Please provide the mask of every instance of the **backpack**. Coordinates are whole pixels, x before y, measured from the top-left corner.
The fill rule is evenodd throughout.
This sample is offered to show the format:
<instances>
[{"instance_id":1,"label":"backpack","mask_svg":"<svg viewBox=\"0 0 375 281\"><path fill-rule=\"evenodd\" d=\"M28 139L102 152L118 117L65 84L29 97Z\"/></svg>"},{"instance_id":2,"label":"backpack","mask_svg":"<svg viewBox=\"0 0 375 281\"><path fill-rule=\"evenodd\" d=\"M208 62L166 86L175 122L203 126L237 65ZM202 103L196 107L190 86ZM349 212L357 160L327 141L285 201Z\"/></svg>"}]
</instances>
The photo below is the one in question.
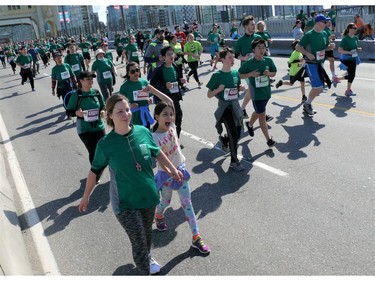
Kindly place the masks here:
<instances>
[{"instance_id":1,"label":"backpack","mask_svg":"<svg viewBox=\"0 0 375 281\"><path fill-rule=\"evenodd\" d=\"M92 95L88 96L83 96L82 91L81 89L76 90L78 97L76 108L73 110L68 110L67 107L69 103L69 101L74 90L67 93L64 98L63 102L63 106L68 116L73 117L75 117L76 116L75 111L78 109L81 102L83 98L87 98L90 97L94 99L95 101L95 97L101 96L99 91L95 89L95 94L93 97Z\"/></svg>"}]
</instances>

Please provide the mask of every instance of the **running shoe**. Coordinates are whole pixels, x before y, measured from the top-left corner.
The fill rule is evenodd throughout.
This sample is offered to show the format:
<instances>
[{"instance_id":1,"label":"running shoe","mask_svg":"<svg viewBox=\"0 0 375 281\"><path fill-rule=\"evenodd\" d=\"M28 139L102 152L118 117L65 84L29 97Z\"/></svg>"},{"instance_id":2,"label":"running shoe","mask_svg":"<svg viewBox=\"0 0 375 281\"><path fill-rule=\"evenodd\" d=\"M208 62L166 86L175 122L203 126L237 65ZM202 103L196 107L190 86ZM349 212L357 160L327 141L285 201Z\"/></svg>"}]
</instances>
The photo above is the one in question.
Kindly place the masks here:
<instances>
[{"instance_id":1,"label":"running shoe","mask_svg":"<svg viewBox=\"0 0 375 281\"><path fill-rule=\"evenodd\" d=\"M222 136L220 134L219 139L219 140L221 144L221 148L224 152L228 152L230 151L229 147L228 143L229 145L229 140L227 136L226 135Z\"/></svg>"},{"instance_id":2,"label":"running shoe","mask_svg":"<svg viewBox=\"0 0 375 281\"><path fill-rule=\"evenodd\" d=\"M302 103L304 103L307 99L306 95L303 95L302 98Z\"/></svg>"},{"instance_id":3,"label":"running shoe","mask_svg":"<svg viewBox=\"0 0 375 281\"><path fill-rule=\"evenodd\" d=\"M314 111L311 104L307 104L306 101L303 106L303 108L304 112L305 112L309 115L313 115L317 112L315 111Z\"/></svg>"},{"instance_id":4,"label":"running shoe","mask_svg":"<svg viewBox=\"0 0 375 281\"><path fill-rule=\"evenodd\" d=\"M198 249L200 253L205 254L211 253L210 252L210 248L209 250L208 244L207 246L199 235L195 240L193 238L192 243L192 247Z\"/></svg>"},{"instance_id":5,"label":"running shoe","mask_svg":"<svg viewBox=\"0 0 375 281\"><path fill-rule=\"evenodd\" d=\"M346 90L345 92L345 96L348 97L352 96L355 94L351 91L353 90Z\"/></svg>"},{"instance_id":6,"label":"running shoe","mask_svg":"<svg viewBox=\"0 0 375 281\"><path fill-rule=\"evenodd\" d=\"M270 148L274 146L276 142L272 139L272 136L267 142L267 144Z\"/></svg>"},{"instance_id":7,"label":"running shoe","mask_svg":"<svg viewBox=\"0 0 375 281\"><path fill-rule=\"evenodd\" d=\"M159 263L155 261L155 260L151 255L150 253L149 257L150 271L151 276L152 275L155 274L159 272L160 272L161 267Z\"/></svg>"},{"instance_id":8,"label":"running shoe","mask_svg":"<svg viewBox=\"0 0 375 281\"><path fill-rule=\"evenodd\" d=\"M247 119L248 117L249 119L248 113L247 115L246 109L243 109L243 118Z\"/></svg>"},{"instance_id":9,"label":"running shoe","mask_svg":"<svg viewBox=\"0 0 375 281\"><path fill-rule=\"evenodd\" d=\"M248 121L246 122L245 123L246 127L248 128L248 132L251 137L254 137L254 130L252 125L251 127L249 121Z\"/></svg>"},{"instance_id":10,"label":"running shoe","mask_svg":"<svg viewBox=\"0 0 375 281\"><path fill-rule=\"evenodd\" d=\"M266 122L269 122L275 118L269 115L266 115Z\"/></svg>"},{"instance_id":11,"label":"running shoe","mask_svg":"<svg viewBox=\"0 0 375 281\"><path fill-rule=\"evenodd\" d=\"M336 76L334 76L332 80L332 83L335 88L336 88L338 83L340 83L340 81L338 77Z\"/></svg>"},{"instance_id":12,"label":"running shoe","mask_svg":"<svg viewBox=\"0 0 375 281\"><path fill-rule=\"evenodd\" d=\"M167 225L166 225L164 216L160 218L155 217L155 221L157 230L162 232L167 230Z\"/></svg>"},{"instance_id":13,"label":"running shoe","mask_svg":"<svg viewBox=\"0 0 375 281\"><path fill-rule=\"evenodd\" d=\"M280 86L284 85L283 84L283 81L281 80L279 80L275 86L277 90Z\"/></svg>"}]
</instances>

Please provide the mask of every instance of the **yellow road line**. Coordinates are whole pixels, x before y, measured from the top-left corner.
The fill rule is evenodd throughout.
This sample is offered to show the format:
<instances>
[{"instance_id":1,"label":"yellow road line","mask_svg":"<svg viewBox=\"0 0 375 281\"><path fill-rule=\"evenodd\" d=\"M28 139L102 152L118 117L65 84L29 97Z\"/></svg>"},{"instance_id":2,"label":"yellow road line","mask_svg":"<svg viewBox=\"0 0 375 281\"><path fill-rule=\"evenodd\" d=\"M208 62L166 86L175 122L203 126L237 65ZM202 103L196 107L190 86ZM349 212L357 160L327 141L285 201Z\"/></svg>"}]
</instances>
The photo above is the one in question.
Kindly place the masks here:
<instances>
[{"instance_id":1,"label":"yellow road line","mask_svg":"<svg viewBox=\"0 0 375 281\"><path fill-rule=\"evenodd\" d=\"M331 109L335 109L350 112L359 114L372 117L375 117L375 113L374 112L370 112L358 110L357 109L340 107L334 106L328 104L320 103L314 101L314 103L313 104L318 106L325 107ZM282 96L277 94L273 94L275 95L272 95L272 98L283 100L294 101L299 103L302 101L299 99L288 97Z\"/></svg>"}]
</instances>

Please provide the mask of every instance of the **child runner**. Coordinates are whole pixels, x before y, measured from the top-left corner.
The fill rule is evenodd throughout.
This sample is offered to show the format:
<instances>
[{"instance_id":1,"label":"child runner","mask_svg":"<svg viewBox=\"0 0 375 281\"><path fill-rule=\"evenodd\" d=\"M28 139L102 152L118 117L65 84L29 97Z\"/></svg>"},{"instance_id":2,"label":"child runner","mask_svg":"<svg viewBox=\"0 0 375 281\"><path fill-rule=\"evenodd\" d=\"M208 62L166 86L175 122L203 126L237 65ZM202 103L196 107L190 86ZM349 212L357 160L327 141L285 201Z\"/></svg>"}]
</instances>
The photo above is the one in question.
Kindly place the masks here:
<instances>
[{"instance_id":1,"label":"child runner","mask_svg":"<svg viewBox=\"0 0 375 281\"><path fill-rule=\"evenodd\" d=\"M218 100L218 107L215 112L216 125L215 126L219 134L219 139L222 145L223 151L228 151L228 145L231 156L231 162L229 167L237 171L241 171L245 169L240 163L237 156L237 145L240 138L243 119L243 112L238 101L239 95L239 91L244 91L245 87L241 83L241 79L238 71L233 69L234 61L235 57L232 49L225 47L219 53L219 57L223 64L222 69L214 73L207 84L208 91L207 94L208 98L216 97ZM223 131L222 122L226 128L227 135L221 136Z\"/></svg>"},{"instance_id":2,"label":"child runner","mask_svg":"<svg viewBox=\"0 0 375 281\"><path fill-rule=\"evenodd\" d=\"M293 51L288 61L289 70L289 74L290 80L288 81L279 80L276 85L276 89L277 89L283 85L287 85L292 86L294 85L294 82L298 80L300 82L302 97L302 103L304 103L307 99L306 95L305 94L305 79L304 81L305 74L304 76L305 71L301 71L302 67L304 63L303 55L299 52L295 50L295 46L298 44L299 40L295 40L292 44Z\"/></svg>"},{"instance_id":3,"label":"child runner","mask_svg":"<svg viewBox=\"0 0 375 281\"><path fill-rule=\"evenodd\" d=\"M263 39L255 39L251 45L254 53L254 57L245 62L240 68L239 71L242 79L246 79L252 96L251 100L253 101L254 111L250 119L246 124L250 136L253 137L254 135L253 125L258 118L259 120L259 125L267 141L267 145L270 147L274 147L275 141L269 136L268 127L266 123L266 106L271 96L270 77L275 77L277 69L273 61L270 57L264 57L266 46L266 41Z\"/></svg>"},{"instance_id":4,"label":"child runner","mask_svg":"<svg viewBox=\"0 0 375 281\"><path fill-rule=\"evenodd\" d=\"M192 243L192 247L198 249L201 253L208 254L210 251L209 247L205 244L200 235L195 214L192 204L189 184L190 174L186 169L185 162L186 158L182 153L179 143L174 122L174 118L175 114L173 105L163 102L159 102L156 106L154 112L154 116L156 123L153 128L153 139L176 168L182 172L183 176L183 182L178 182L173 178L158 164L158 171L155 177L157 186L161 193L161 197L160 204L156 206L155 220L157 229L160 231L166 231L167 227L163 213L170 203L172 198L173 190L177 191L180 198L181 205L184 210L186 218L193 234Z\"/></svg>"}]
</instances>

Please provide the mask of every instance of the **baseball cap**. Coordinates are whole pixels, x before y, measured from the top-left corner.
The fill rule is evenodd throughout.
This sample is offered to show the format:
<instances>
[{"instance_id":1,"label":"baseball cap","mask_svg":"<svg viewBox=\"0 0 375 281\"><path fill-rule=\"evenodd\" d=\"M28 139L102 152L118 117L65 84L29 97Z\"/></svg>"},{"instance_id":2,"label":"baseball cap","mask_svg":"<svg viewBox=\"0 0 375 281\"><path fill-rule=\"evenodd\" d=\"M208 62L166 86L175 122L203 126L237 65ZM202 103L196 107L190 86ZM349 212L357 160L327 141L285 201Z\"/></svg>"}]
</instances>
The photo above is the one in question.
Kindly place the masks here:
<instances>
[{"instance_id":1,"label":"baseball cap","mask_svg":"<svg viewBox=\"0 0 375 281\"><path fill-rule=\"evenodd\" d=\"M164 33L164 30L162 29L157 28L154 32L154 35L161 33Z\"/></svg>"},{"instance_id":2,"label":"baseball cap","mask_svg":"<svg viewBox=\"0 0 375 281\"><path fill-rule=\"evenodd\" d=\"M315 23L322 21L328 21L332 19L324 16L325 15L319 14L320 15L316 16L315 21Z\"/></svg>"},{"instance_id":3,"label":"baseball cap","mask_svg":"<svg viewBox=\"0 0 375 281\"><path fill-rule=\"evenodd\" d=\"M52 56L53 54L53 58L55 58L63 55L62 54L60 51L55 50L54 52L53 50Z\"/></svg>"},{"instance_id":4,"label":"baseball cap","mask_svg":"<svg viewBox=\"0 0 375 281\"><path fill-rule=\"evenodd\" d=\"M92 71L82 71L79 75L79 79L81 79L91 77L95 78L96 76L96 74Z\"/></svg>"},{"instance_id":5,"label":"baseball cap","mask_svg":"<svg viewBox=\"0 0 375 281\"><path fill-rule=\"evenodd\" d=\"M99 50L96 50L96 56L101 53L104 54L106 53L101 49L97 49Z\"/></svg>"}]
</instances>

